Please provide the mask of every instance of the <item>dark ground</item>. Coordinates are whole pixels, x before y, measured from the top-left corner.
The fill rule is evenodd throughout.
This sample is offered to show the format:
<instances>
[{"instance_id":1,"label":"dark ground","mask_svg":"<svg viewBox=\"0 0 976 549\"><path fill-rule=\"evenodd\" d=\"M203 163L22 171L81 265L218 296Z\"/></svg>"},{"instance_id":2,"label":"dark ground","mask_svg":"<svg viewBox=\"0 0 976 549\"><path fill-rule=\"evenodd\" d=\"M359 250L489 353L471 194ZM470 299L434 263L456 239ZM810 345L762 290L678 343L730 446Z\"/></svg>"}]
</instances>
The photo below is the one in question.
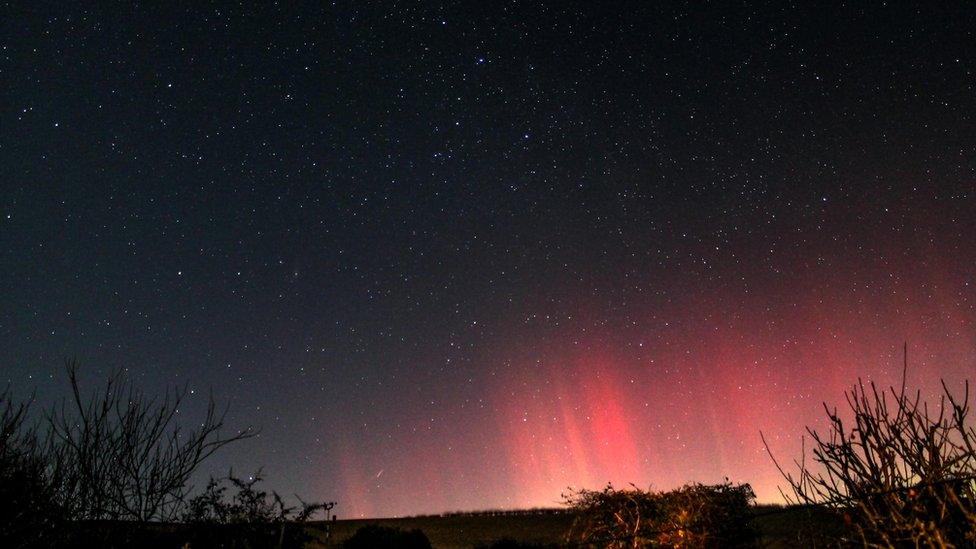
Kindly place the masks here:
<instances>
[{"instance_id":1,"label":"dark ground","mask_svg":"<svg viewBox=\"0 0 976 549\"><path fill-rule=\"evenodd\" d=\"M338 546L343 541L353 535L360 527L371 524L399 528L404 530L419 529L425 533L435 548L463 548L468 549L483 545L489 545L500 538L509 538L524 542L544 544L558 543L572 524L573 516L568 514L556 515L505 515L501 516L481 515L432 516L390 519L339 520L335 522L331 543L318 545L326 547Z\"/></svg>"},{"instance_id":2,"label":"dark ground","mask_svg":"<svg viewBox=\"0 0 976 549\"><path fill-rule=\"evenodd\" d=\"M322 523L314 523L311 527L319 541L310 547L337 547L363 526L373 524L406 530L420 529L428 536L434 548L467 549L484 546L503 538L541 545L561 544L573 520L572 514L513 515L491 515L487 514L434 516L388 519L340 520L335 522L330 540L326 542ZM755 525L762 537L762 547L777 548L814 547L813 536L820 538L821 546L825 537L840 538L841 525L837 519L821 511L811 511L807 509L786 509L774 506L761 506L756 509Z\"/></svg>"}]
</instances>

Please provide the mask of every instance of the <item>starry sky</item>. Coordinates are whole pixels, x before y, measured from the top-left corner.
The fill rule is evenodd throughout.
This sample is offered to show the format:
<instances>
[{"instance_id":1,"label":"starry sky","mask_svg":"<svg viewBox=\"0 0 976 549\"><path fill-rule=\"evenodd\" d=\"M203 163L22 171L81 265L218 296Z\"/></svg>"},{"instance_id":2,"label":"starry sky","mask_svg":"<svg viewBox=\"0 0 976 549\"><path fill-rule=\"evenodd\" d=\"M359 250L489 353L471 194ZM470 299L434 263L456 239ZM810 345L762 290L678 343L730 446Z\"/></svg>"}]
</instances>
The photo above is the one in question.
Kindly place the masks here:
<instances>
[{"instance_id":1,"label":"starry sky","mask_svg":"<svg viewBox=\"0 0 976 549\"><path fill-rule=\"evenodd\" d=\"M908 342L909 382L933 396L942 376L954 387L976 371L976 14L961 4L906 8L871 2L820 9L745 2L689 6L680 4L532 2L239 4L4 3L0 37L0 380L44 405L66 395L63 360L75 356L92 385L119 367L150 393L185 383L190 390L181 417L196 418L210 390L229 407L228 427L260 427L261 435L218 454L201 473L265 469L268 487L309 499L336 500L339 518L556 505L567 486L601 488L607 481L666 489L688 482L750 481L762 501L776 501L778 477L758 437L762 430L782 460L798 454L803 426L823 425L821 401L837 402L857 376L887 384L900 379L903 343Z\"/></svg>"}]
</instances>

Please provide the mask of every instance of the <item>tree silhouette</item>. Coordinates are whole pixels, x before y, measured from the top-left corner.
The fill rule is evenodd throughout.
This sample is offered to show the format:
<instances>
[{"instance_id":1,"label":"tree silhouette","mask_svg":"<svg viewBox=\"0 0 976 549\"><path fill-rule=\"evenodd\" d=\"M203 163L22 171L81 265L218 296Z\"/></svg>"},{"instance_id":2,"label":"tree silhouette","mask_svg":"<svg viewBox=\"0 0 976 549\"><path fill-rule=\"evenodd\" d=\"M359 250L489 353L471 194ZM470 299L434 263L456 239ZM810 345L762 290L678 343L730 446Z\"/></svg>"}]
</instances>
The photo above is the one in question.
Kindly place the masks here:
<instances>
[{"instance_id":1,"label":"tree silhouette","mask_svg":"<svg viewBox=\"0 0 976 549\"><path fill-rule=\"evenodd\" d=\"M794 460L797 472L788 472L770 455L788 485L782 496L790 503L823 505L838 510L857 531L866 546L887 547L904 545L937 547L972 546L976 541L976 436L970 417L969 385L967 380L962 396L958 398L942 381L942 394L936 406L922 400L920 390L911 395L906 389L907 353L906 349L901 387L881 390L873 383L866 385L859 379L845 394L847 409L845 415L824 404L828 420L826 433L805 429L813 441L812 454L815 469L807 466L805 449L799 460Z\"/></svg>"},{"instance_id":2,"label":"tree silhouette","mask_svg":"<svg viewBox=\"0 0 976 549\"><path fill-rule=\"evenodd\" d=\"M84 397L79 383L77 362L67 361L66 368L72 392L71 397L51 409L45 421L50 430L49 457L50 474L61 503L72 517L83 520L129 520L142 522L175 519L190 490L189 480L201 463L226 445L252 437L257 433L248 428L226 436L221 435L226 410L218 412L213 396L209 397L204 419L191 429L185 429L175 419L187 392L186 388L166 391L162 398L154 398L137 389L119 372L112 374L100 391Z\"/></svg>"}]
</instances>

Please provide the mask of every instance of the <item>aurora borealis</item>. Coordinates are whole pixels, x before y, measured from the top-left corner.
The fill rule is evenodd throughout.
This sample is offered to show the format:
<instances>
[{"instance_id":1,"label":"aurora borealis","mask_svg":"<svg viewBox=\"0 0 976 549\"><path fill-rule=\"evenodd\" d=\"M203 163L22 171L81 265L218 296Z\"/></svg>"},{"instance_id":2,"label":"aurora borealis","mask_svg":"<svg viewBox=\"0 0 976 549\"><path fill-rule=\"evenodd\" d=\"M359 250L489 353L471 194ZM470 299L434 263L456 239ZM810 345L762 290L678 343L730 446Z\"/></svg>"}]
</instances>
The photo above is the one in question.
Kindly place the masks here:
<instances>
[{"instance_id":1,"label":"aurora borealis","mask_svg":"<svg viewBox=\"0 0 976 549\"><path fill-rule=\"evenodd\" d=\"M797 456L804 427L821 425L824 401L841 406L844 389L859 377L886 385L899 382L907 342L910 384L935 397L942 377L954 388L976 373L976 81L974 11L966 7L847 6L829 10L748 3L733 6L541 4L457 2L393 6L375 3L286 6L5 6L0 24L0 343L5 352L0 372L14 393L46 405L65 395L62 360L76 357L89 384L120 367L148 392L187 384L186 419L199 412L209 391L229 407L228 428L258 427L262 433L215 456L202 475L263 469L270 488L314 500L335 500L340 518L556 505L568 487L637 486L667 489L689 482L750 481L761 501L776 501L778 476L758 436L763 431L781 462Z\"/></svg>"}]
</instances>

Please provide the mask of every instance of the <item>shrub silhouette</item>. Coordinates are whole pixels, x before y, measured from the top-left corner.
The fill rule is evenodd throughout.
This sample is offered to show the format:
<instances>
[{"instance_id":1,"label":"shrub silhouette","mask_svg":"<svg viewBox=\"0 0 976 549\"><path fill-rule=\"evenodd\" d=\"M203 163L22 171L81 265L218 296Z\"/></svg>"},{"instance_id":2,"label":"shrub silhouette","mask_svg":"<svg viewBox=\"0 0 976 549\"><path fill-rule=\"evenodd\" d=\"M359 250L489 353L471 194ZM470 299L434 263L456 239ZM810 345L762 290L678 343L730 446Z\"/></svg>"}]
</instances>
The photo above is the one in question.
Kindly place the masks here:
<instances>
[{"instance_id":1,"label":"shrub silhouette","mask_svg":"<svg viewBox=\"0 0 976 549\"><path fill-rule=\"evenodd\" d=\"M66 368L73 396L50 411L46 421L51 439L51 449L47 457L51 470L57 472L57 492L72 517L83 520L124 520L140 522L172 520L178 516L189 491L189 479L200 464L226 445L254 436L256 432L246 429L224 438L220 433L225 412L219 413L211 394L204 417L193 430L183 429L176 421L176 415L187 393L186 388L166 391L161 399L150 396L136 388L119 372L111 376L99 392L83 396L78 377L78 364L68 361Z\"/></svg>"},{"instance_id":2,"label":"shrub silhouette","mask_svg":"<svg viewBox=\"0 0 976 549\"><path fill-rule=\"evenodd\" d=\"M84 396L78 378L78 364L68 361L66 367L72 396L50 409L37 428L25 423L30 403L14 404L8 390L0 394L0 536L4 547L111 546L146 545L169 534L156 523L176 519L186 503L190 477L205 459L226 445L255 435L250 429L222 437L223 414L219 413L211 396L205 416L193 429L182 429L175 419L187 390L167 391L162 398L153 398L137 389L119 373L112 375L100 391Z\"/></svg>"},{"instance_id":3,"label":"shrub silhouette","mask_svg":"<svg viewBox=\"0 0 976 549\"><path fill-rule=\"evenodd\" d=\"M376 525L367 525L358 529L354 535L341 544L344 549L430 549L431 545L429 539L421 530L415 529L407 531L401 529Z\"/></svg>"},{"instance_id":4,"label":"shrub silhouette","mask_svg":"<svg viewBox=\"0 0 976 549\"><path fill-rule=\"evenodd\" d=\"M757 534L750 524L755 496L749 484L734 485L727 481L718 485L691 484L669 492L644 491L632 485L631 489L617 490L610 483L601 491L579 490L564 496L564 501L578 514L567 537L567 542L597 547L619 548L636 547L741 547L756 545Z\"/></svg>"},{"instance_id":5,"label":"shrub silhouette","mask_svg":"<svg viewBox=\"0 0 976 549\"><path fill-rule=\"evenodd\" d=\"M203 492L189 500L183 520L191 526L191 547L201 547L300 548L311 539L305 529L305 523L319 511L324 511L327 516L336 503L308 503L299 499L300 507L288 507L276 491L267 492L256 487L263 480L260 471L246 480L237 477L231 472L226 479L211 479ZM237 490L231 499L226 498L227 482Z\"/></svg>"},{"instance_id":6,"label":"shrub silhouette","mask_svg":"<svg viewBox=\"0 0 976 549\"><path fill-rule=\"evenodd\" d=\"M826 434L806 428L813 441L812 454L816 469L807 468L805 454L794 462L799 471L788 472L769 454L786 481L788 489L781 491L789 503L824 505L841 513L865 545L873 547L914 546L941 547L973 547L976 543L976 436L970 416L969 385L967 380L962 396L957 398L943 381L943 392L937 405L932 406L922 400L920 391L911 394L906 391L907 348L901 386L880 390L872 383L865 385L860 379L845 394L848 408L845 415L823 404L829 421Z\"/></svg>"},{"instance_id":7,"label":"shrub silhouette","mask_svg":"<svg viewBox=\"0 0 976 549\"><path fill-rule=\"evenodd\" d=\"M49 479L36 432L25 424L26 415L29 407L27 403L14 405L7 390L0 394L0 537L6 546L15 547L56 546L63 542L63 520L65 516Z\"/></svg>"}]
</instances>

